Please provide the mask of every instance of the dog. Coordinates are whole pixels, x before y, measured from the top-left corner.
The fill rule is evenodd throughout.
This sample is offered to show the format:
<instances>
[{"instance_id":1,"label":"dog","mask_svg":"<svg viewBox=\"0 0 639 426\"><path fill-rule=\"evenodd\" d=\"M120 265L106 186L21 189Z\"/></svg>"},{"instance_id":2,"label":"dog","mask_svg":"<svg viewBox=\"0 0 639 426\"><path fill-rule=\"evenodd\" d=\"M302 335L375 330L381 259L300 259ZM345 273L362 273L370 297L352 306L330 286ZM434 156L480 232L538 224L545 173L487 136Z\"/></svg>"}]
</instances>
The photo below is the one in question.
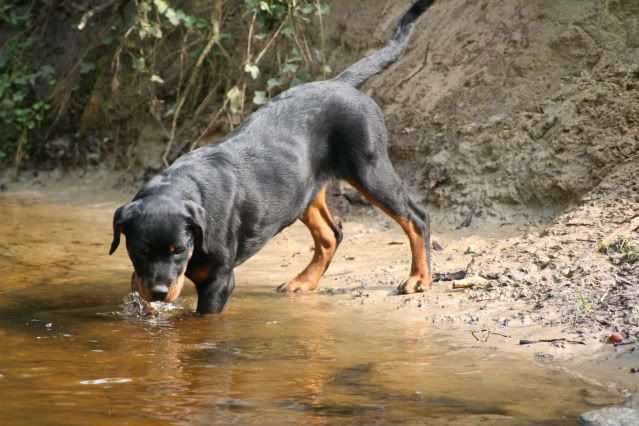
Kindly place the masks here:
<instances>
[{"instance_id":1,"label":"dog","mask_svg":"<svg viewBox=\"0 0 639 426\"><path fill-rule=\"evenodd\" d=\"M347 181L373 205L379 208L399 224L408 237L412 254L410 276L399 285L398 294L421 292L431 287L430 218L406 193L387 155L387 134L382 111L372 99L358 90L371 77L382 72L401 57L407 46L417 19L433 4L435 0L417 0L402 17L390 40L384 48L352 65L334 79L306 84L287 90L256 111L240 126L219 142L200 148L180 157L167 169L144 185L131 202L119 207L114 214L111 254L118 248L122 234L126 235L126 247L134 268L131 285L147 301L173 301L179 296L186 276L196 285L198 299L196 311L200 313L221 313L235 286L234 269L256 253L274 236L299 219L308 227L315 245L313 258L308 266L294 278L277 289L282 292L308 292L316 289L342 239L342 230L335 222L326 204L326 185L335 180Z\"/></svg>"}]
</instances>

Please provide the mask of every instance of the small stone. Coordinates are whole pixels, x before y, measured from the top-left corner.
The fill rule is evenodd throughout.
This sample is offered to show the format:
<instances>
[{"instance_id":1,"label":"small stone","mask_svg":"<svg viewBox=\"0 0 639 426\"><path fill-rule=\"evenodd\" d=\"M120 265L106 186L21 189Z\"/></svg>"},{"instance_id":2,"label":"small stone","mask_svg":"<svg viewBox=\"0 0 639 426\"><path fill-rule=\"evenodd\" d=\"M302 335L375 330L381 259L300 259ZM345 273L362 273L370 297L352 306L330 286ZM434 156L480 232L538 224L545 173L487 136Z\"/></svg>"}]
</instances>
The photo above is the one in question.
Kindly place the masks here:
<instances>
[{"instance_id":1,"label":"small stone","mask_svg":"<svg viewBox=\"0 0 639 426\"><path fill-rule=\"evenodd\" d=\"M554 360L554 356L551 354L546 353L542 352L538 352L535 354L535 358L537 361L544 362L552 361Z\"/></svg>"},{"instance_id":2,"label":"small stone","mask_svg":"<svg viewBox=\"0 0 639 426\"><path fill-rule=\"evenodd\" d=\"M542 269L544 269L550 264L551 260L549 257L542 253L536 253L535 256L535 263Z\"/></svg>"},{"instance_id":3,"label":"small stone","mask_svg":"<svg viewBox=\"0 0 639 426\"><path fill-rule=\"evenodd\" d=\"M597 410L580 415L581 424L588 426L630 426L639 424L639 412L630 408L622 407L609 407Z\"/></svg>"},{"instance_id":4,"label":"small stone","mask_svg":"<svg viewBox=\"0 0 639 426\"><path fill-rule=\"evenodd\" d=\"M610 335L607 339L607 343L612 344L617 344L623 342L626 338L625 334L620 332L615 332Z\"/></svg>"},{"instance_id":5,"label":"small stone","mask_svg":"<svg viewBox=\"0 0 639 426\"><path fill-rule=\"evenodd\" d=\"M465 251L464 253L465 255L472 254L479 254L478 250L473 246L471 245L469 245Z\"/></svg>"},{"instance_id":6,"label":"small stone","mask_svg":"<svg viewBox=\"0 0 639 426\"><path fill-rule=\"evenodd\" d=\"M564 277L568 278L572 278L574 272L572 269L568 268L563 268L561 272Z\"/></svg>"}]
</instances>

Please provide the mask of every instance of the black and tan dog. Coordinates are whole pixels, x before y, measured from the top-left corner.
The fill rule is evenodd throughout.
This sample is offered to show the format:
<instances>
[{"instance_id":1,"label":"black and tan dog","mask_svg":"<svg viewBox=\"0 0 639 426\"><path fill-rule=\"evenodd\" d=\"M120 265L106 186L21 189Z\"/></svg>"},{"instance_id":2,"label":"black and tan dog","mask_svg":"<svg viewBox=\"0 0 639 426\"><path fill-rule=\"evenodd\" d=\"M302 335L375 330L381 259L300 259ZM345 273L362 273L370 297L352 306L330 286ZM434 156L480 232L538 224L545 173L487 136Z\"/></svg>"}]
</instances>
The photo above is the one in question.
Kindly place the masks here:
<instances>
[{"instance_id":1,"label":"black and tan dog","mask_svg":"<svg viewBox=\"0 0 639 426\"><path fill-rule=\"evenodd\" d=\"M114 237L111 248L111 254L118 248L121 233L126 234L126 246L134 267L131 287L149 301L172 301L179 296L186 276L195 283L198 295L197 311L202 313L221 312L234 288L234 269L256 253L280 231L299 219L309 228L315 244L312 262L298 276L277 288L283 292L315 291L342 238L342 234L326 205L326 185L337 178L346 181L397 222L407 234L412 252L412 265L409 277L399 285L398 293L420 292L431 286L429 216L408 197L387 155L386 130L382 112L373 100L356 89L374 75L381 72L400 58L408 43L415 21L435 0L417 0L404 15L386 47L355 64L332 80L306 84L289 90L270 101L222 141L196 150L178 159L165 171L148 182L129 203L118 208L114 217Z\"/></svg>"}]
</instances>

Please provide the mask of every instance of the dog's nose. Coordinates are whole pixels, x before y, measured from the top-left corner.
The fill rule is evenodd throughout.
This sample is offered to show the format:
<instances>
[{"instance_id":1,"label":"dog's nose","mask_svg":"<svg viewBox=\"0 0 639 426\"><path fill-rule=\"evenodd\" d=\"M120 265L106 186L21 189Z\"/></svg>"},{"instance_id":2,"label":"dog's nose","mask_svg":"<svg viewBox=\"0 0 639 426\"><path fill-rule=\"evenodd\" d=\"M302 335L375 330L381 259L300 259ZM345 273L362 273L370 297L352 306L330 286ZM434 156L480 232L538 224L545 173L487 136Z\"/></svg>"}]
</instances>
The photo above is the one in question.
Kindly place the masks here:
<instances>
[{"instance_id":1,"label":"dog's nose","mask_svg":"<svg viewBox=\"0 0 639 426\"><path fill-rule=\"evenodd\" d=\"M168 294L169 290L168 286L161 285L159 286L155 286L150 289L151 296L152 296L154 300L164 300Z\"/></svg>"}]
</instances>

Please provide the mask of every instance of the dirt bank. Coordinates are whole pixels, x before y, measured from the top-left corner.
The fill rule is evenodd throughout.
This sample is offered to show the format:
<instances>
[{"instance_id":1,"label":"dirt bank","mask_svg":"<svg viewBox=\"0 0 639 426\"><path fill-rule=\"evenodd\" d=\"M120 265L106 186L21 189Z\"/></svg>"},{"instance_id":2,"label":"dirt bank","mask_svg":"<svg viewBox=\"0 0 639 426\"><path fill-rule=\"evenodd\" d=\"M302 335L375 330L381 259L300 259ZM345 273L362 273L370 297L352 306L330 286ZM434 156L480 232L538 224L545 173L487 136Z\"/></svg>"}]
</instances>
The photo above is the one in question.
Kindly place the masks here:
<instances>
[{"instance_id":1,"label":"dirt bank","mask_svg":"<svg viewBox=\"0 0 639 426\"><path fill-rule=\"evenodd\" d=\"M627 162L638 165L639 133L639 3L632 1L542 1L452 0L438 2L418 24L414 40L403 59L394 67L368 84L365 89L382 104L391 132L391 150L403 176L424 201L436 208L446 208L452 220L461 220L472 207L497 222L511 217L513 213L548 216L570 206L619 166ZM406 2L379 1L369 1L363 11L358 2L333 2L333 14L342 18L333 21L334 69L339 69L384 41Z\"/></svg>"}]
</instances>

